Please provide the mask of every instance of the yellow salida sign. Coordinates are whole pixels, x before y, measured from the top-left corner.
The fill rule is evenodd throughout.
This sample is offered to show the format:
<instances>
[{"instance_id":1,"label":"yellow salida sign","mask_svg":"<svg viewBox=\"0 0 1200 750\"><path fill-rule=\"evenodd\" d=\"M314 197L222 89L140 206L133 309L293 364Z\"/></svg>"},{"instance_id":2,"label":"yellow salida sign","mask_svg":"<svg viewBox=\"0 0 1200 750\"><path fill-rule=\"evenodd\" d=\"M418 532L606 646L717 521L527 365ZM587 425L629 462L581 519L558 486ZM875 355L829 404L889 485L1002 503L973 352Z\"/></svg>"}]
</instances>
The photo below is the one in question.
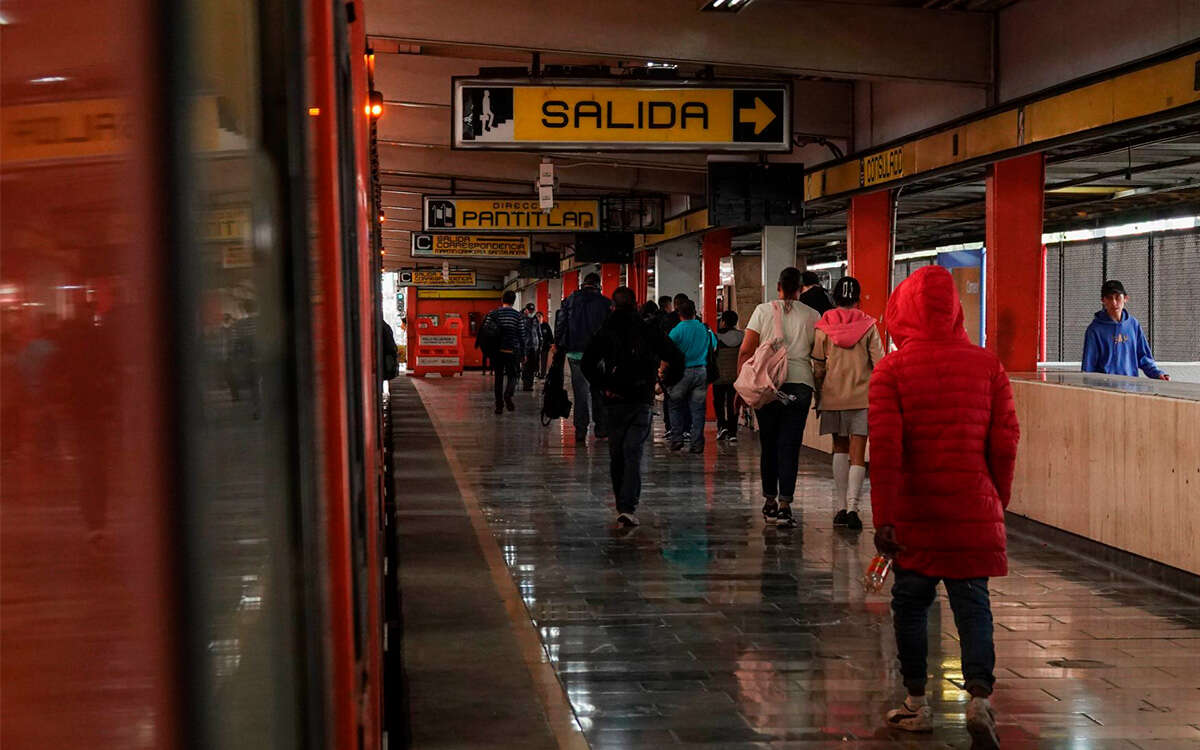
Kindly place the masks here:
<instances>
[{"instance_id":1,"label":"yellow salida sign","mask_svg":"<svg viewBox=\"0 0 1200 750\"><path fill-rule=\"evenodd\" d=\"M632 83L625 81L600 81L512 82L456 79L454 93L454 144L455 148L536 150L568 146L582 150L625 147L641 150L753 151L790 151L790 89L786 84L690 82Z\"/></svg>"}]
</instances>

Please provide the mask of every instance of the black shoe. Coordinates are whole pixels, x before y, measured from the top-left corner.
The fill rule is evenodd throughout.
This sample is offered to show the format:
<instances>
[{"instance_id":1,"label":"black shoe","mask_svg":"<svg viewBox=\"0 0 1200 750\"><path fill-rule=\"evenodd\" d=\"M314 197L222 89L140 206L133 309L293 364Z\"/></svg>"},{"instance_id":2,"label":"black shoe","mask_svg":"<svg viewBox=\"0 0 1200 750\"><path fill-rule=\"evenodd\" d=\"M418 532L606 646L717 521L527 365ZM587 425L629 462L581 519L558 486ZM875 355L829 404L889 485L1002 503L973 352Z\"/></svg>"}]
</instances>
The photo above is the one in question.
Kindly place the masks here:
<instances>
[{"instance_id":1,"label":"black shoe","mask_svg":"<svg viewBox=\"0 0 1200 750\"><path fill-rule=\"evenodd\" d=\"M777 502L773 499L766 499L761 511L764 519L769 523L773 522L777 517L779 508Z\"/></svg>"},{"instance_id":2,"label":"black shoe","mask_svg":"<svg viewBox=\"0 0 1200 750\"><path fill-rule=\"evenodd\" d=\"M678 442L671 442L668 447L671 451L676 452L681 451L685 444L682 440Z\"/></svg>"},{"instance_id":3,"label":"black shoe","mask_svg":"<svg viewBox=\"0 0 1200 750\"><path fill-rule=\"evenodd\" d=\"M738 439L736 434L732 433L728 435L727 440L728 443L736 443Z\"/></svg>"},{"instance_id":4,"label":"black shoe","mask_svg":"<svg viewBox=\"0 0 1200 750\"><path fill-rule=\"evenodd\" d=\"M845 509L842 509L837 512L833 521L833 526L846 526L848 513Z\"/></svg>"},{"instance_id":5,"label":"black shoe","mask_svg":"<svg viewBox=\"0 0 1200 750\"><path fill-rule=\"evenodd\" d=\"M689 452L692 454L704 454L704 445L694 445L689 448Z\"/></svg>"},{"instance_id":6,"label":"black shoe","mask_svg":"<svg viewBox=\"0 0 1200 750\"><path fill-rule=\"evenodd\" d=\"M623 512L618 515L617 520L618 527L629 528L640 526L639 522L633 512Z\"/></svg>"},{"instance_id":7,"label":"black shoe","mask_svg":"<svg viewBox=\"0 0 1200 750\"><path fill-rule=\"evenodd\" d=\"M856 531L861 531L863 528L863 524L857 512L856 511L852 511L847 514L846 521L846 526L849 530Z\"/></svg>"},{"instance_id":8,"label":"black shoe","mask_svg":"<svg viewBox=\"0 0 1200 750\"><path fill-rule=\"evenodd\" d=\"M727 428L723 428L718 431L716 438L719 442L725 440L729 437L729 432Z\"/></svg>"},{"instance_id":9,"label":"black shoe","mask_svg":"<svg viewBox=\"0 0 1200 750\"><path fill-rule=\"evenodd\" d=\"M504 405L502 404L497 404L495 407L495 414L499 415L504 413Z\"/></svg>"},{"instance_id":10,"label":"black shoe","mask_svg":"<svg viewBox=\"0 0 1200 750\"><path fill-rule=\"evenodd\" d=\"M776 516L776 527L781 528L789 529L797 526L791 510L790 503L780 503L778 512Z\"/></svg>"},{"instance_id":11,"label":"black shoe","mask_svg":"<svg viewBox=\"0 0 1200 750\"><path fill-rule=\"evenodd\" d=\"M515 404L512 397L506 397L505 402L505 406L509 412L515 411Z\"/></svg>"}]
</instances>

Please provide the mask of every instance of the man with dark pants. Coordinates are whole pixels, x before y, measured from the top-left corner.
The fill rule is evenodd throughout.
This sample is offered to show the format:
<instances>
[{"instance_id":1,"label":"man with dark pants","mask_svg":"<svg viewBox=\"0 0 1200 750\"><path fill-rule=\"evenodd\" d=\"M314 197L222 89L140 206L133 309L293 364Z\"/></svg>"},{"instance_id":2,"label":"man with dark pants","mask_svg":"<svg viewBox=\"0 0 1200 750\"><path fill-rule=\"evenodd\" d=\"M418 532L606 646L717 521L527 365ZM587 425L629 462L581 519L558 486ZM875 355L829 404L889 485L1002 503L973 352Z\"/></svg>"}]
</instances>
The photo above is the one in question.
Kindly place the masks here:
<instances>
[{"instance_id":1,"label":"man with dark pants","mask_svg":"<svg viewBox=\"0 0 1200 750\"><path fill-rule=\"evenodd\" d=\"M542 344L541 339L542 331L534 303L529 303L525 305L522 318L524 354L522 372L522 385L524 391L532 391L534 380L538 370L540 353Z\"/></svg>"},{"instance_id":2,"label":"man with dark pants","mask_svg":"<svg viewBox=\"0 0 1200 750\"><path fill-rule=\"evenodd\" d=\"M488 326L490 319L500 330L499 347L492 355L492 364L495 374L494 384L495 404L495 414L502 414L506 406L509 411L515 411L514 396L519 370L519 365L523 358L524 348L524 328L521 314L513 308L516 300L516 292L509 290L502 294L502 306L488 313L483 325Z\"/></svg>"},{"instance_id":3,"label":"man with dark pants","mask_svg":"<svg viewBox=\"0 0 1200 750\"><path fill-rule=\"evenodd\" d=\"M930 731L933 727L932 711L925 698L928 646L927 621L938 583L944 582L958 631L964 687L972 697L965 707L966 726L978 750L998 748L995 715L989 700L994 688L995 655L988 578L1007 575L1005 515L1012 489L1019 430L1010 382L997 355L970 343L964 327L964 315L952 275L941 266L922 267L898 286L887 304L888 331L899 349L875 364L869 383L868 429L871 440L871 485L876 548L895 560L896 578L891 594L900 671L909 697L886 717L889 726L908 731Z\"/></svg>"},{"instance_id":4,"label":"man with dark pants","mask_svg":"<svg viewBox=\"0 0 1200 750\"><path fill-rule=\"evenodd\" d=\"M582 287L574 292L564 301L557 315L555 330L557 346L566 352L566 358L570 364L574 406L575 441L581 443L586 441L589 424L595 422L595 438L604 439L607 435L603 400L599 396L599 392L590 385L581 367L583 355L593 335L601 327L611 308L611 303L600 291L600 276L594 272L585 276Z\"/></svg>"},{"instance_id":5,"label":"man with dark pants","mask_svg":"<svg viewBox=\"0 0 1200 750\"><path fill-rule=\"evenodd\" d=\"M668 370L678 372L683 364L683 355L662 332L661 327L643 320L637 311L634 293L627 287L619 287L613 294L613 312L591 339L580 365L584 374L603 400L607 414L611 476L618 514L617 524L628 530L639 525L635 514L641 490L641 463L644 446L650 432L650 414L655 385L660 373Z\"/></svg>"}]
</instances>

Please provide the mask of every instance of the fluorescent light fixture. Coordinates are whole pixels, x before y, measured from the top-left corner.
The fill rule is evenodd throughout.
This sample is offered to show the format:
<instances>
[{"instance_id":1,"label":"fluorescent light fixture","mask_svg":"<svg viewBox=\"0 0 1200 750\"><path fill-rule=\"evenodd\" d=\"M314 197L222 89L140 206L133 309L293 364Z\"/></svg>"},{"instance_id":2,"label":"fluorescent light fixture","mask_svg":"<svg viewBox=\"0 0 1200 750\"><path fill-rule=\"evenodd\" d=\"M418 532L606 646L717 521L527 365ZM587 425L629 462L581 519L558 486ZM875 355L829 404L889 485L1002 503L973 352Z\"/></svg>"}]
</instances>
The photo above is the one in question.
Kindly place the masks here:
<instances>
[{"instance_id":1,"label":"fluorescent light fixture","mask_svg":"<svg viewBox=\"0 0 1200 750\"><path fill-rule=\"evenodd\" d=\"M830 270L847 266L847 261L843 260L841 261L836 261L806 265L806 269L815 271L818 270Z\"/></svg>"},{"instance_id":2,"label":"fluorescent light fixture","mask_svg":"<svg viewBox=\"0 0 1200 750\"><path fill-rule=\"evenodd\" d=\"M1149 221L1105 227L1097 229L1085 229L1043 234L1042 243L1087 241L1107 237L1118 237L1195 228L1200 225L1200 216L1193 216Z\"/></svg>"},{"instance_id":3,"label":"fluorescent light fixture","mask_svg":"<svg viewBox=\"0 0 1200 750\"><path fill-rule=\"evenodd\" d=\"M750 4L752 0L700 0L699 5L699 10L703 12L713 12L736 13L742 10Z\"/></svg>"},{"instance_id":4,"label":"fluorescent light fixture","mask_svg":"<svg viewBox=\"0 0 1200 750\"><path fill-rule=\"evenodd\" d=\"M37 84L47 84L64 82L68 80L66 77L60 76L45 76L41 77L30 79L30 83Z\"/></svg>"},{"instance_id":5,"label":"fluorescent light fixture","mask_svg":"<svg viewBox=\"0 0 1200 750\"><path fill-rule=\"evenodd\" d=\"M673 63L662 63L653 61L649 61L645 64L647 68L673 70L678 69L678 65Z\"/></svg>"}]
</instances>

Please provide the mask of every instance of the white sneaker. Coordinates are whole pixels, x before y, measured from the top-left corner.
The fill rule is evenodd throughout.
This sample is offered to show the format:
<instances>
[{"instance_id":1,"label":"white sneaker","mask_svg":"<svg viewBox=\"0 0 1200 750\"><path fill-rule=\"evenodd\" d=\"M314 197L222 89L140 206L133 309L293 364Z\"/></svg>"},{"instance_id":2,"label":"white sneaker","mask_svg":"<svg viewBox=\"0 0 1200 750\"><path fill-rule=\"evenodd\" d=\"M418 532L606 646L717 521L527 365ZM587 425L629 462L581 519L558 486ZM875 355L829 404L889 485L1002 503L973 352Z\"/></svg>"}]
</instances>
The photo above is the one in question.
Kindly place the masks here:
<instances>
[{"instance_id":1,"label":"white sneaker","mask_svg":"<svg viewBox=\"0 0 1200 750\"><path fill-rule=\"evenodd\" d=\"M931 732L933 728L932 711L928 704L914 708L909 705L907 698L901 708L889 711L887 715L887 723L889 727L911 732Z\"/></svg>"},{"instance_id":2,"label":"white sneaker","mask_svg":"<svg viewBox=\"0 0 1200 750\"><path fill-rule=\"evenodd\" d=\"M995 712L987 698L979 697L973 697L968 704L966 712L966 727L972 738L972 750L998 750L999 744L996 729Z\"/></svg>"}]
</instances>

